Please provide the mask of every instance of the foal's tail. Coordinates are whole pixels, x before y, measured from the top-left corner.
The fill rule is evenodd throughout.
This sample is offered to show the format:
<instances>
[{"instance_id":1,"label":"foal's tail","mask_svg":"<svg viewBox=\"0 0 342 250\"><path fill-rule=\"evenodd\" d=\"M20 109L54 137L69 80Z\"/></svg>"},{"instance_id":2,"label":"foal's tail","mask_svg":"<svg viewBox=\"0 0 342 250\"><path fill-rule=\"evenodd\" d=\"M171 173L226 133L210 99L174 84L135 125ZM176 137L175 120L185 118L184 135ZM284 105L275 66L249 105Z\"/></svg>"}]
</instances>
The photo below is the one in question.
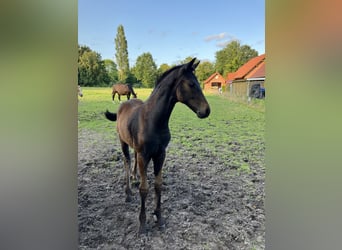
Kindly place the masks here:
<instances>
[{"instance_id":1,"label":"foal's tail","mask_svg":"<svg viewBox=\"0 0 342 250\"><path fill-rule=\"evenodd\" d=\"M104 112L106 118L111 121L116 121L117 119L117 114L116 113L112 113L107 110L106 110L105 114Z\"/></svg>"}]
</instances>

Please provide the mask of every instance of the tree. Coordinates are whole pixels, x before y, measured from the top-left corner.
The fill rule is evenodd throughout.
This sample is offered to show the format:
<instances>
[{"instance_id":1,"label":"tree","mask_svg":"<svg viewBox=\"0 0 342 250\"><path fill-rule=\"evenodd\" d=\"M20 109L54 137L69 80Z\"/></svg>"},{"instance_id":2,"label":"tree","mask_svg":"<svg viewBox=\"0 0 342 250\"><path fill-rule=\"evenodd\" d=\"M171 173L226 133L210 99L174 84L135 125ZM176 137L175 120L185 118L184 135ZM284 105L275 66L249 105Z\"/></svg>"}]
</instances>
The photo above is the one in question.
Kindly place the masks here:
<instances>
[{"instance_id":1,"label":"tree","mask_svg":"<svg viewBox=\"0 0 342 250\"><path fill-rule=\"evenodd\" d=\"M136 87L141 87L141 82L136 78L137 77L133 74L132 69L128 75L127 80L126 78L126 83L128 83L133 86Z\"/></svg>"},{"instance_id":2,"label":"tree","mask_svg":"<svg viewBox=\"0 0 342 250\"><path fill-rule=\"evenodd\" d=\"M147 87L148 88L153 87L156 81L158 73L157 71L157 67L153 59L151 54L149 52L145 53L144 53L137 58L135 66L132 70L132 71L137 79L141 82L143 87Z\"/></svg>"},{"instance_id":3,"label":"tree","mask_svg":"<svg viewBox=\"0 0 342 250\"><path fill-rule=\"evenodd\" d=\"M157 71L157 77L159 77L165 72L172 67L168 65L169 64L164 63L160 65Z\"/></svg>"},{"instance_id":4,"label":"tree","mask_svg":"<svg viewBox=\"0 0 342 250\"><path fill-rule=\"evenodd\" d=\"M89 47L85 45L78 45L78 59L80 59L85 52L89 52L91 51L90 47Z\"/></svg>"},{"instance_id":5,"label":"tree","mask_svg":"<svg viewBox=\"0 0 342 250\"><path fill-rule=\"evenodd\" d=\"M109 83L109 77L106 71L104 63L101 58L100 54L96 52L91 50L88 46L80 46L79 44L78 49L79 54L78 61L78 84L85 86L100 86L105 85Z\"/></svg>"},{"instance_id":6,"label":"tree","mask_svg":"<svg viewBox=\"0 0 342 250\"><path fill-rule=\"evenodd\" d=\"M105 68L109 77L110 83L111 84L118 82L118 73L117 66L114 61L113 61L109 59L105 59L104 62Z\"/></svg>"},{"instance_id":7,"label":"tree","mask_svg":"<svg viewBox=\"0 0 342 250\"><path fill-rule=\"evenodd\" d=\"M204 61L200 63L196 69L195 73L198 79L198 81L203 83L207 78L215 72L215 69L214 64L208 61Z\"/></svg>"},{"instance_id":8,"label":"tree","mask_svg":"<svg viewBox=\"0 0 342 250\"><path fill-rule=\"evenodd\" d=\"M216 52L216 66L215 64L216 71L218 71L221 75L225 76L229 73L234 72L249 60L254 57L258 56L258 52L250 47L251 46L245 45L241 46L239 41L232 41L223 49L219 51Z\"/></svg>"},{"instance_id":9,"label":"tree","mask_svg":"<svg viewBox=\"0 0 342 250\"><path fill-rule=\"evenodd\" d=\"M116 53L115 52L116 61L118 68L118 79L123 82L126 82L126 80L129 74L129 69L128 50L127 41L125 36L124 27L121 25L119 25L117 30L117 34L115 39L115 43Z\"/></svg>"}]
</instances>

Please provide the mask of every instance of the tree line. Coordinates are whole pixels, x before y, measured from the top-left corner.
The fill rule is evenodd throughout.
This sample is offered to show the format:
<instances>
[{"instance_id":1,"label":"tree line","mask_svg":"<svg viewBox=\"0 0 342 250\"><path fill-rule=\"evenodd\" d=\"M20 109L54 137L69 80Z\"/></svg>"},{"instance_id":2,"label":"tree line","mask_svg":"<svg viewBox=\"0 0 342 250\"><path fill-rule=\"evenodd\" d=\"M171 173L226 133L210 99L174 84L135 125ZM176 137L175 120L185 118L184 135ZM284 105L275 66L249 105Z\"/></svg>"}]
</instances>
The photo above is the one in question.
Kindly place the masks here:
<instances>
[{"instance_id":1,"label":"tree line","mask_svg":"<svg viewBox=\"0 0 342 250\"><path fill-rule=\"evenodd\" d=\"M141 87L152 88L160 75L167 70L176 65L169 65L164 63L157 67L150 52L146 52L137 57L135 65L130 68L128 57L128 46L124 31L124 27L119 24L114 42L116 51L115 56L116 62L109 59L102 59L101 55L86 45L78 45L78 84L82 86L110 86L115 83L128 83L136 87ZM234 72L249 60L254 57L258 56L258 52L247 45L241 45L239 41L232 41L226 45L226 47L216 52L214 63L207 61L202 61L196 69L196 76L201 84L213 73L218 72L225 77L229 73ZM189 62L192 58L188 57L178 63L180 64Z\"/></svg>"}]
</instances>

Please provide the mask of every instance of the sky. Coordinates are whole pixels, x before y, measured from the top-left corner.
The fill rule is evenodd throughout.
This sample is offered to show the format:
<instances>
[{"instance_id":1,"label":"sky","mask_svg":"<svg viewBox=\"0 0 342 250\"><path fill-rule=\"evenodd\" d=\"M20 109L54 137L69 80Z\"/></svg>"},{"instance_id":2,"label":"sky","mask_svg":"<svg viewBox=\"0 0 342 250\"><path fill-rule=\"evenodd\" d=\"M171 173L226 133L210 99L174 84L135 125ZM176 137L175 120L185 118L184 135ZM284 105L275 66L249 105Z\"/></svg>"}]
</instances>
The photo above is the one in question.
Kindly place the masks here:
<instances>
[{"instance_id":1,"label":"sky","mask_svg":"<svg viewBox=\"0 0 342 250\"><path fill-rule=\"evenodd\" d=\"M102 59L110 59L115 62L115 41L118 25L123 25L128 46L128 54L130 66L134 66L137 58L144 53L150 53L158 66L164 63L172 65L190 56L205 61L215 62L215 54L233 40L238 40L241 45L248 45L260 54L265 53L265 0L260 0L157 0L78 0L78 44L86 45L101 55Z\"/></svg>"}]
</instances>

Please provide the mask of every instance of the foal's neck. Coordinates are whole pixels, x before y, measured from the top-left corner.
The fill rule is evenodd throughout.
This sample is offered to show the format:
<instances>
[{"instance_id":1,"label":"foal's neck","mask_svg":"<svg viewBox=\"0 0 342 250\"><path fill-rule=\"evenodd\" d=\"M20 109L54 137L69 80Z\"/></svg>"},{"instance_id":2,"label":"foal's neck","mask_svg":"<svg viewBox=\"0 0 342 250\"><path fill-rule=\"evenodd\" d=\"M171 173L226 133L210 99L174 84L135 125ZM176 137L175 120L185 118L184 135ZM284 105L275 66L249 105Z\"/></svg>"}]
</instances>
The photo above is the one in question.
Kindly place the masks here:
<instances>
[{"instance_id":1,"label":"foal's neck","mask_svg":"<svg viewBox=\"0 0 342 250\"><path fill-rule=\"evenodd\" d=\"M146 102L147 106L149 110L149 117L156 128L164 129L168 129L168 123L172 112L175 105L177 101L175 95L175 89L171 86L159 86Z\"/></svg>"}]
</instances>

